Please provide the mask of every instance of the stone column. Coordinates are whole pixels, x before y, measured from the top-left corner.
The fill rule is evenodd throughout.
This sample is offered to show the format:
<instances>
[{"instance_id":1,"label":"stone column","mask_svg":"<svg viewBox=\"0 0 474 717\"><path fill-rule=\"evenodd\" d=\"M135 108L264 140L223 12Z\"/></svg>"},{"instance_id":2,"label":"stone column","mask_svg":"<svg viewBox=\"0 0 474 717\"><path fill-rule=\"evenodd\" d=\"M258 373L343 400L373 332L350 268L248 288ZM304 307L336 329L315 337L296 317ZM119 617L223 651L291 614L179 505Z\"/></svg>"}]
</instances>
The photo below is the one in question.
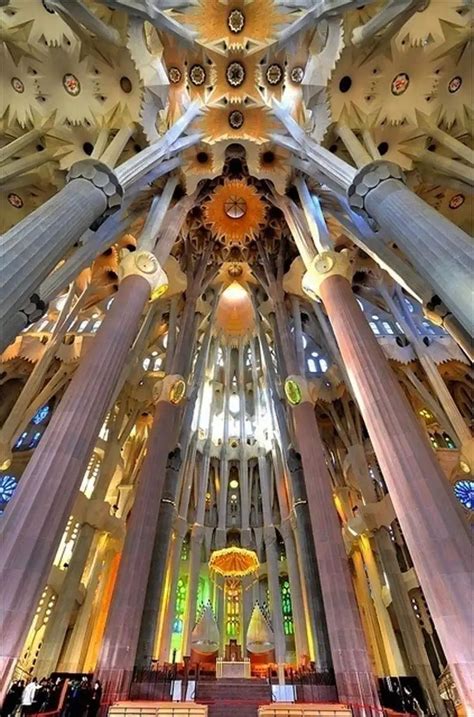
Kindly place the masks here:
<instances>
[{"instance_id":1,"label":"stone column","mask_svg":"<svg viewBox=\"0 0 474 717\"><path fill-rule=\"evenodd\" d=\"M378 706L378 696L350 574L339 520L334 503L331 478L326 463L324 448L317 424L314 407L306 380L297 375L295 354L288 326L286 312L280 295L273 295L279 338L281 342L288 376L285 382L285 392L291 411L294 434L301 455L306 493L326 616L331 652L339 698L342 702Z\"/></svg>"},{"instance_id":2,"label":"stone column","mask_svg":"<svg viewBox=\"0 0 474 717\"><path fill-rule=\"evenodd\" d=\"M467 525L458 511L454 497L423 431L353 295L349 281L351 270L345 255L328 252L316 258L303 280L303 286L313 298L319 294L325 306L350 378L356 400L364 420L409 549L435 625L465 706L474 705L473 685L474 663L472 652L474 641L466 638L472 634L471 607L466 597L472 589L471 543Z\"/></svg>"},{"instance_id":3,"label":"stone column","mask_svg":"<svg viewBox=\"0 0 474 717\"><path fill-rule=\"evenodd\" d=\"M184 393L180 390L185 383L180 373L173 373L164 379L157 392L157 407L147 446L147 453L141 469L135 500L127 528L127 533L114 594L105 632L97 669L99 677L105 686L104 699L107 703L127 697L134 666L158 519L168 453L175 444L178 436L179 422L182 415ZM189 353L185 347L195 335L198 315L195 311L199 289L199 281L190 286L172 367L172 371L185 371Z\"/></svg>"},{"instance_id":4,"label":"stone column","mask_svg":"<svg viewBox=\"0 0 474 717\"><path fill-rule=\"evenodd\" d=\"M332 662L330 646L318 568L315 558L315 550L301 462L301 457L290 447L290 442L284 409L277 391L275 377L275 371L265 336L260 333L260 345L266 368L266 375L271 391L272 399L282 444L286 450L285 459L288 467L293 499L292 513L294 517L295 538L297 549L299 571L302 579L303 587L303 597L307 610L309 653L309 657L315 660L319 670L325 670L332 667Z\"/></svg>"},{"instance_id":5,"label":"stone column","mask_svg":"<svg viewBox=\"0 0 474 717\"><path fill-rule=\"evenodd\" d=\"M374 538L384 570L386 574L394 611L398 622L409 663L409 667L418 678L422 687L424 688L427 700L438 717L444 717L447 713L431 668L424 641L417 618L416 618L398 562L395 549L387 530L383 527L376 532Z\"/></svg>"},{"instance_id":6,"label":"stone column","mask_svg":"<svg viewBox=\"0 0 474 717\"><path fill-rule=\"evenodd\" d=\"M325 461L324 449L317 426L313 404L303 399L292 411L295 434L301 454L309 512L318 565L327 623L332 658L340 702L378 706L378 697L353 588L339 522L333 499L331 480Z\"/></svg>"},{"instance_id":7,"label":"stone column","mask_svg":"<svg viewBox=\"0 0 474 717\"><path fill-rule=\"evenodd\" d=\"M41 282L88 228L94 227L111 212L120 207L122 192L136 192L136 186L168 156L195 144L201 139L198 133L180 139L181 135L200 112L199 103L192 103L183 115L166 133L159 141L147 147L119 166L115 173L103 163L93 159L84 160L73 164L68 176L68 184L49 200L13 227L0 238L0 265L3 269L0 296L0 326L10 317L9 332L25 324L23 314L28 317L27 323L36 320L44 311L44 304L36 293Z\"/></svg>"},{"instance_id":8,"label":"stone column","mask_svg":"<svg viewBox=\"0 0 474 717\"><path fill-rule=\"evenodd\" d=\"M347 193L351 209L365 218L369 223L373 222L402 249L416 270L427 282L469 332L473 334L472 285L469 268L473 260L469 236L426 203L406 187L403 173L400 167L394 163L378 160L366 165L359 171L310 138L292 117L284 105L274 100L273 105L274 113L290 133L292 139L276 134L272 136L274 142L294 152L299 149L303 159L293 157L292 164L328 186L338 194ZM410 221L403 221L404 217L410 217ZM381 249L384 243L380 240Z\"/></svg>"},{"instance_id":9,"label":"stone column","mask_svg":"<svg viewBox=\"0 0 474 717\"><path fill-rule=\"evenodd\" d=\"M45 633L35 666L35 672L41 675L50 675L56 668L77 596L83 572L96 531L91 525L84 524L81 528L78 540L64 578L53 613L52 618L46 627Z\"/></svg>"},{"instance_id":10,"label":"stone column","mask_svg":"<svg viewBox=\"0 0 474 717\"><path fill-rule=\"evenodd\" d=\"M270 595L272 623L275 641L275 656L278 664L284 663L286 650L285 637L283 628L282 607L279 578L278 557L276 547L276 534L272 519L269 472L265 450L260 448L258 458L259 476L262 500L263 522L263 530L266 554L268 584Z\"/></svg>"},{"instance_id":11,"label":"stone column","mask_svg":"<svg viewBox=\"0 0 474 717\"><path fill-rule=\"evenodd\" d=\"M154 655L155 635L157 626L161 591L164 581L169 548L176 511L176 489L178 482L178 474L182 461L180 448L176 447L168 456L166 471L159 513L159 520L153 548L152 565L149 575L146 596L141 623L140 635L137 651L136 663L139 668L147 668Z\"/></svg>"},{"instance_id":12,"label":"stone column","mask_svg":"<svg viewBox=\"0 0 474 717\"><path fill-rule=\"evenodd\" d=\"M141 315L153 287L164 281L164 274L154 256L143 252L137 252L128 256L133 258L133 267L129 258L124 279L88 353L81 362L38 446L26 470L2 521L1 532L3 567L0 590L0 612L4 629L1 642L0 683L7 684L24 641L39 595L45 584L56 548L71 510L105 414L109 407L128 352L137 332Z\"/></svg>"},{"instance_id":13,"label":"stone column","mask_svg":"<svg viewBox=\"0 0 474 717\"><path fill-rule=\"evenodd\" d=\"M163 620L163 629L160 637L159 654L160 663L169 661L170 649L173 623L175 615L175 601L177 585L179 578L182 547L188 528L188 523L179 517L174 529L174 539L172 543L172 550L169 568L169 589L162 596L160 607L165 613Z\"/></svg>"},{"instance_id":14,"label":"stone column","mask_svg":"<svg viewBox=\"0 0 474 717\"><path fill-rule=\"evenodd\" d=\"M367 579L361 554L357 549L351 555L354 568L354 586L358 600L358 604L372 662L374 673L380 676L391 673L387 668L381 644L382 640L377 619L368 586Z\"/></svg>"},{"instance_id":15,"label":"stone column","mask_svg":"<svg viewBox=\"0 0 474 717\"><path fill-rule=\"evenodd\" d=\"M2 267L2 286L0 294L0 324L2 325L10 315L18 311L28 313L30 304L38 304L38 309L44 309L39 304L35 292L41 282L79 238L94 222L119 208L121 203L122 189L114 172L101 162L88 159L75 163L69 172L66 186L50 199L3 235L0 240L0 263Z\"/></svg>"},{"instance_id":16,"label":"stone column","mask_svg":"<svg viewBox=\"0 0 474 717\"><path fill-rule=\"evenodd\" d=\"M108 703L127 697L134 666L141 622L163 487L166 463L170 448L175 444L181 407L169 401L169 392L177 377L170 376L157 404L155 417L148 441L148 448L141 470L131 515L128 521L126 538L112 601L107 621L97 668L97 673L104 686L104 701Z\"/></svg>"},{"instance_id":17,"label":"stone column","mask_svg":"<svg viewBox=\"0 0 474 717\"><path fill-rule=\"evenodd\" d=\"M304 606L302 588L302 581L298 567L298 561L293 530L289 519L280 525L280 530L284 540L287 562L293 612L293 618L295 637L295 647L297 662L309 657L309 653L306 630Z\"/></svg>"},{"instance_id":18,"label":"stone column","mask_svg":"<svg viewBox=\"0 0 474 717\"><path fill-rule=\"evenodd\" d=\"M205 446L199 468L198 491L198 502L196 508L196 516L194 525L191 531L191 543L187 600L184 621L182 652L183 656L191 656L191 639L196 617L196 605L201 562L201 551L204 534L204 523L207 487L209 479L211 442L209 438Z\"/></svg>"},{"instance_id":19,"label":"stone column","mask_svg":"<svg viewBox=\"0 0 474 717\"><path fill-rule=\"evenodd\" d=\"M289 508L288 495L284 471L282 467L281 456L279 447L273 438L272 445L272 456L276 488L280 510L281 521L279 529L284 541L290 587L293 612L295 647L297 662L309 658L309 653L305 617L305 611L302 588L303 578L300 572L292 523Z\"/></svg>"},{"instance_id":20,"label":"stone column","mask_svg":"<svg viewBox=\"0 0 474 717\"><path fill-rule=\"evenodd\" d=\"M82 577L94 540L102 531L86 521L81 527L78 539L63 581L54 609L53 614L47 625L35 666L35 671L42 675L50 675L57 667L59 658L75 604ZM92 508L92 518L98 515L97 508L102 507L102 516L108 512L109 504L102 505L112 476L120 458L120 445L116 440L117 429L114 425L109 436L110 444L107 449L106 456L100 467L100 472L89 503L88 508ZM73 516L78 506L76 501ZM81 492L78 498L85 498Z\"/></svg>"},{"instance_id":21,"label":"stone column","mask_svg":"<svg viewBox=\"0 0 474 717\"><path fill-rule=\"evenodd\" d=\"M385 674L404 676L406 673L405 669L391 620L382 598L382 584L370 541L367 536L362 535L359 540L359 549L365 565L365 569L370 589L371 597L377 618L382 642L383 656L387 670Z\"/></svg>"},{"instance_id":22,"label":"stone column","mask_svg":"<svg viewBox=\"0 0 474 717\"><path fill-rule=\"evenodd\" d=\"M57 666L58 670L69 672L90 671L85 661L90 645L93 629L96 625L95 617L99 618L97 612L100 608L102 595L105 591L112 569L113 563L120 546L109 538L95 558L88 583L85 599L81 606L64 655Z\"/></svg>"},{"instance_id":23,"label":"stone column","mask_svg":"<svg viewBox=\"0 0 474 717\"><path fill-rule=\"evenodd\" d=\"M201 548L204 535L204 525L195 523L191 530L189 567L188 578L188 587L187 591L182 644L182 656L191 656L191 641L192 631L195 625L198 589L201 560ZM205 490L204 492L204 503L205 501Z\"/></svg>"},{"instance_id":24,"label":"stone column","mask_svg":"<svg viewBox=\"0 0 474 717\"><path fill-rule=\"evenodd\" d=\"M429 206L413 192L406 187L404 175L398 165L381 160L368 164L356 174L348 191L349 204L354 211L362 215L367 221L378 224L381 230L387 234L407 256L415 268L470 333L474 333L472 281L471 268L473 258L471 241L467 234ZM409 217L411 221L404 221L403 217Z\"/></svg>"}]
</instances>

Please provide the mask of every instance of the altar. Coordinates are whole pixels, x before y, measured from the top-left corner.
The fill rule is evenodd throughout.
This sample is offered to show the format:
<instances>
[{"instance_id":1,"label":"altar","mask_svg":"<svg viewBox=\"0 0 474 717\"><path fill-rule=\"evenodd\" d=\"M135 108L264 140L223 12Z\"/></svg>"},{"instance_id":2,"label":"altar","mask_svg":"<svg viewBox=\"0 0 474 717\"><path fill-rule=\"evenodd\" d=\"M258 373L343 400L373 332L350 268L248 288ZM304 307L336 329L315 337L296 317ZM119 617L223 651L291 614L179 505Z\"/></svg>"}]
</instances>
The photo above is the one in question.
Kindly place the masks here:
<instances>
[{"instance_id":1,"label":"altar","mask_svg":"<svg viewBox=\"0 0 474 717\"><path fill-rule=\"evenodd\" d=\"M222 658L218 658L216 661L216 679L231 678L251 678L251 666L249 657L242 660L226 660Z\"/></svg>"}]
</instances>

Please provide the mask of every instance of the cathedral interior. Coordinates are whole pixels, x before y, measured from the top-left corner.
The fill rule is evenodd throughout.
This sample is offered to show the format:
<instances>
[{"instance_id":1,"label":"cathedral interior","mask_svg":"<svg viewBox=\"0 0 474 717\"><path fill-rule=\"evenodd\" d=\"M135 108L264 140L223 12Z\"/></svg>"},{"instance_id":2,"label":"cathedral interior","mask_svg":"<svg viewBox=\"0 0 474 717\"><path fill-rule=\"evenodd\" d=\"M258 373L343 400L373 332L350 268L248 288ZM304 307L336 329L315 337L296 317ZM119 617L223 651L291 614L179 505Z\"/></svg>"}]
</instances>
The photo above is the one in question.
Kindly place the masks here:
<instances>
[{"instance_id":1,"label":"cathedral interior","mask_svg":"<svg viewBox=\"0 0 474 717\"><path fill-rule=\"evenodd\" d=\"M104 712L135 697L159 701L157 685L171 705L168 715L306 715L328 701L352 714L383 716L387 710L429 715L474 715L472 532L474 513L472 414L473 251L472 6L465 0L0 0L1 41L0 96L0 554L0 697L16 679L87 675L102 682ZM250 708L237 690L259 689L269 680L272 695ZM182 700L198 711L180 712L166 679L169 674L181 679ZM417 696L390 704L391 690ZM193 674L194 693L185 691Z\"/></svg>"}]
</instances>

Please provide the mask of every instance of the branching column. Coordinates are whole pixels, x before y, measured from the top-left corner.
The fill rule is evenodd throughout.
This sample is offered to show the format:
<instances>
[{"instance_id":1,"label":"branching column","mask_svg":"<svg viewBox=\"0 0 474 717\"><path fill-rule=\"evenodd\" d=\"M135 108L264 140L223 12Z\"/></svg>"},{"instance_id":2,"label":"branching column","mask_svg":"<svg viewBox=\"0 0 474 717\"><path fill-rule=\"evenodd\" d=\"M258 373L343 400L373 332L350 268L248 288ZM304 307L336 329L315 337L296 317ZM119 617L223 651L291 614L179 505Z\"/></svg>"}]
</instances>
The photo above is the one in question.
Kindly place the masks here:
<instances>
[{"instance_id":1,"label":"branching column","mask_svg":"<svg viewBox=\"0 0 474 717\"><path fill-rule=\"evenodd\" d=\"M266 554L268 584L270 596L273 629L275 641L275 657L278 664L284 663L286 650L283 626L282 607L279 578L278 557L276 543L276 534L272 518L270 490L270 476L268 463L264 448L259 448L258 463L259 476L262 500L263 522L263 530Z\"/></svg>"},{"instance_id":2,"label":"branching column","mask_svg":"<svg viewBox=\"0 0 474 717\"><path fill-rule=\"evenodd\" d=\"M273 295L279 337L281 342L287 370L290 375L288 379L299 387L293 400L289 399L294 428L294 433L301 455L306 491L327 622L331 652L339 698L343 702L378 706L378 697L353 588L339 521L333 498L331 478L326 464L323 444L320 436L313 405L304 379L297 376L297 367L294 349L292 345L286 312L280 292Z\"/></svg>"},{"instance_id":3,"label":"branching column","mask_svg":"<svg viewBox=\"0 0 474 717\"><path fill-rule=\"evenodd\" d=\"M462 519L435 455L384 356L353 294L349 280L351 271L345 255L327 252L316 257L303 281L311 296L320 295L324 303L358 403L379 462L438 633L466 708L474 708L473 681L474 667L471 613L471 607L465 596L472 592L472 550L467 525Z\"/></svg>"},{"instance_id":4,"label":"branching column","mask_svg":"<svg viewBox=\"0 0 474 717\"><path fill-rule=\"evenodd\" d=\"M147 452L140 474L135 500L127 529L127 534L113 598L108 618L97 669L98 674L105 687L105 702L127 697L134 666L158 519L168 453L176 443L183 406L183 395L175 392L183 382L182 373L186 372L190 351L185 349L191 339L193 346L198 315L195 310L198 297L202 291L202 282L207 260L205 256L196 276L189 287L172 369L173 373L165 378L157 396L157 407L148 442Z\"/></svg>"},{"instance_id":5,"label":"branching column","mask_svg":"<svg viewBox=\"0 0 474 717\"><path fill-rule=\"evenodd\" d=\"M315 660L318 669L326 670L332 667L332 662L326 618L317 563L315 559L315 551L300 455L291 447L286 450L285 460L288 467L293 504L291 517L294 529L298 560L298 566L303 586L303 596L307 609L306 616L308 629L309 657ZM266 369L266 375L270 389L282 444L285 448L291 445L284 410L277 391L275 377L275 369L270 354L265 335L261 332L260 343Z\"/></svg>"},{"instance_id":6,"label":"branching column","mask_svg":"<svg viewBox=\"0 0 474 717\"><path fill-rule=\"evenodd\" d=\"M293 163L338 193L347 195L351 209L363 216L366 221L377 226L384 234L389 236L407 256L415 269L428 283L461 323L468 332L473 333L472 288L470 269L473 258L472 244L468 235L408 189L402 170L398 165L382 160L371 162L357 172L353 167L310 138L292 117L282 103L274 101L274 112L292 136L292 140L279 135L273 135L274 142L299 153L304 159L294 158ZM385 243L380 239L381 248Z\"/></svg>"},{"instance_id":7,"label":"branching column","mask_svg":"<svg viewBox=\"0 0 474 717\"><path fill-rule=\"evenodd\" d=\"M353 210L360 213L368 221L374 220L403 251L420 274L454 313L465 328L472 333L474 328L472 277L470 269L474 255L471 241L467 234L427 204L406 186L404 176L398 165L380 160L363 167L355 177L348 191L349 203ZM409 217L409 221L404 221L403 217Z\"/></svg>"},{"instance_id":8,"label":"branching column","mask_svg":"<svg viewBox=\"0 0 474 717\"><path fill-rule=\"evenodd\" d=\"M101 162L87 159L73 165L68 176L68 182L64 188L35 211L10 229L0 240L0 263L2 267L2 280L0 298L0 325L4 323L9 316L16 311L30 314L29 304L37 305L39 300L34 293L40 283L86 230L98 219L120 207L122 196L122 189L114 172ZM44 306L38 304L39 317Z\"/></svg>"},{"instance_id":9,"label":"branching column","mask_svg":"<svg viewBox=\"0 0 474 717\"><path fill-rule=\"evenodd\" d=\"M154 656L160 606L165 582L165 575L173 529L173 525L177 512L176 506L180 484L180 479L188 469L190 465L194 466L194 460L190 464L189 459L194 452L195 440L191 441L192 433L192 421L196 406L197 398L205 370L211 336L210 328L202 342L194 372L192 389L186 407L182 424L179 443L175 451L180 453L180 475L177 477L175 470L167 470L161 503L157 530L154 543L151 568L148 580L145 603L142 618L137 653L136 664L140 667L146 667ZM199 405L201 405L203 393L201 390ZM174 607L173 595L170 595L170 600ZM189 450L191 442L193 447Z\"/></svg>"},{"instance_id":10,"label":"branching column","mask_svg":"<svg viewBox=\"0 0 474 717\"><path fill-rule=\"evenodd\" d=\"M46 581L55 551L81 483L88 461L106 412L109 407L128 352L137 332L141 315L152 290L164 279L164 274L154 256L143 252L135 252L132 266L129 261L127 273L89 351L82 361L24 473L22 479L2 521L1 532L3 567L0 590L0 612L4 628L1 643L0 684L7 685L22 646L41 591ZM25 569L28 573L28 582L24 580Z\"/></svg>"}]
</instances>

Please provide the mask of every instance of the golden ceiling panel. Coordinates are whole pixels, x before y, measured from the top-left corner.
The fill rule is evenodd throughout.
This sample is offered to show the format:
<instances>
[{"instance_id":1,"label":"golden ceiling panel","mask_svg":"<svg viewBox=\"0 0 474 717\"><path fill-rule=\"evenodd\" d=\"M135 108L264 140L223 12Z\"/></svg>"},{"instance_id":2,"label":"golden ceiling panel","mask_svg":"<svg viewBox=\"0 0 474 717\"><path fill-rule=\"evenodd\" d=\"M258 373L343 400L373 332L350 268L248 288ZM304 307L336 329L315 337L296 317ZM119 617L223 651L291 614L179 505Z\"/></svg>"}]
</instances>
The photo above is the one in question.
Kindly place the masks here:
<instances>
[{"instance_id":1,"label":"golden ceiling panel","mask_svg":"<svg viewBox=\"0 0 474 717\"><path fill-rule=\"evenodd\" d=\"M197 31L199 42L218 52L224 52L235 50L255 51L266 45L274 39L278 28L285 20L285 14L275 4L272 0L225 0L221 1L211 0L199 0L198 6L187 13L180 16L183 24L187 24Z\"/></svg>"},{"instance_id":2,"label":"golden ceiling panel","mask_svg":"<svg viewBox=\"0 0 474 717\"><path fill-rule=\"evenodd\" d=\"M204 212L205 220L212 232L220 239L224 239L226 243L246 243L254 238L265 221L266 207L256 188L241 180L230 180L215 189L210 199L204 206Z\"/></svg>"}]
</instances>

